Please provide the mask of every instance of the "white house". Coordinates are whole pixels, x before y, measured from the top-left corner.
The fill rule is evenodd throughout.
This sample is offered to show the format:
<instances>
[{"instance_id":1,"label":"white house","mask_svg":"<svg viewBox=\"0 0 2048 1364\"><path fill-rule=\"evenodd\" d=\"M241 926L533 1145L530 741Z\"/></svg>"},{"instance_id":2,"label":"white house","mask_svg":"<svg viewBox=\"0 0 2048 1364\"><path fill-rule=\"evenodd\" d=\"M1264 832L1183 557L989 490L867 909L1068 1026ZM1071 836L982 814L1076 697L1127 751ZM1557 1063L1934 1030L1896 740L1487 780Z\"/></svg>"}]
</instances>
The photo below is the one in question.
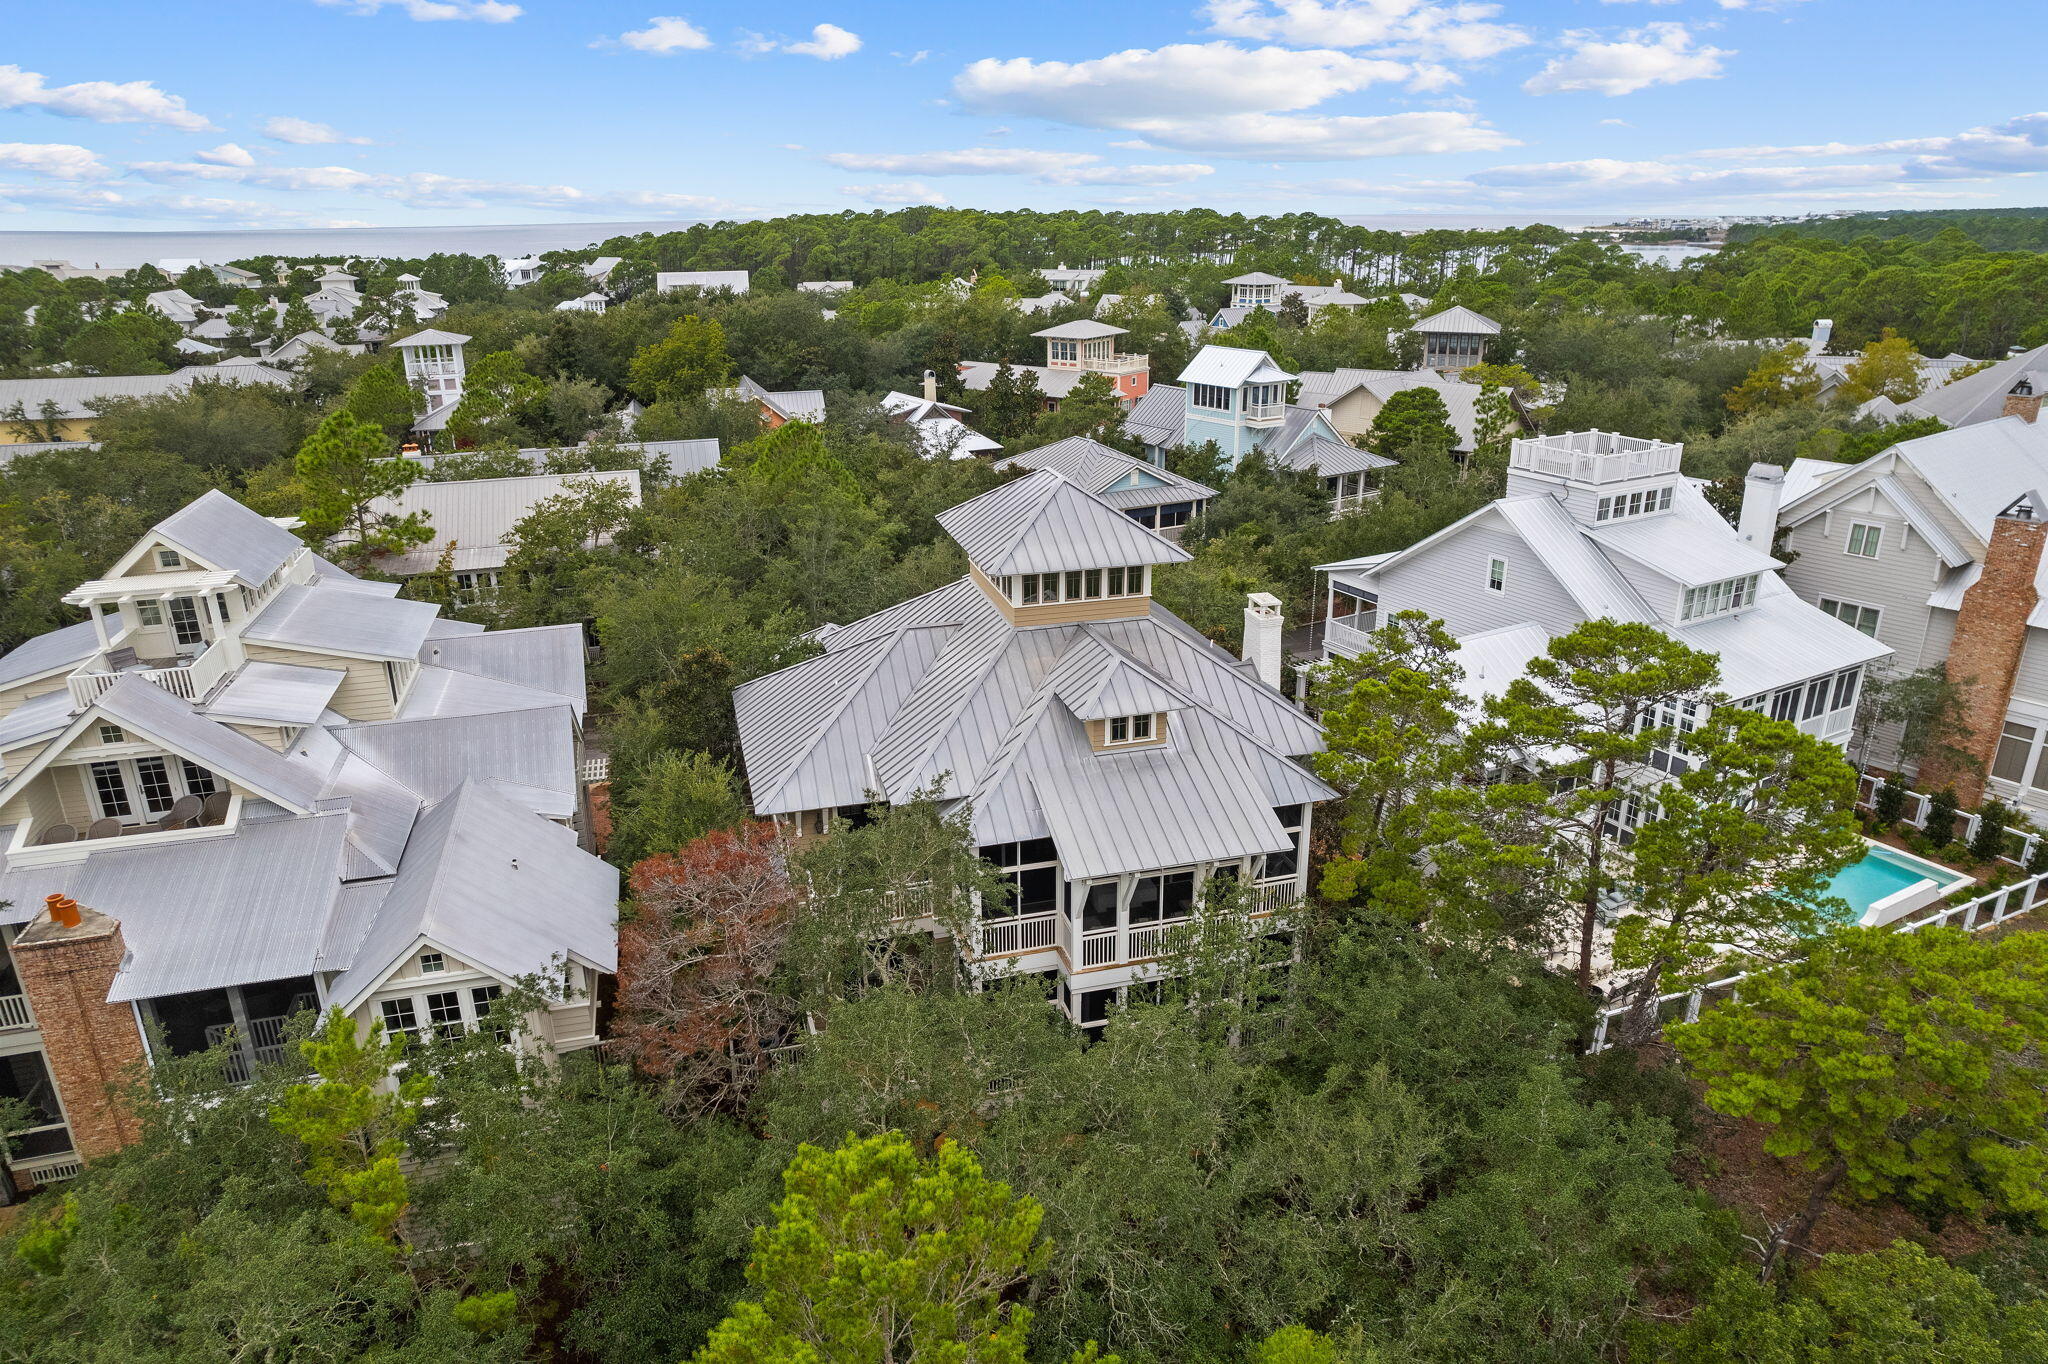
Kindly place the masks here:
<instances>
[{"instance_id":1,"label":"white house","mask_svg":"<svg viewBox=\"0 0 2048 1364\"><path fill-rule=\"evenodd\" d=\"M393 577L410 578L442 572L445 558L448 589L457 600L474 600L496 591L514 548L513 533L518 523L545 500L603 485L618 486L630 505L638 506L641 496L640 475L634 469L566 474L539 474L475 480L417 481L396 497L376 499L371 505L374 514L398 516L424 513L433 538L400 554L382 554L372 560L372 567Z\"/></svg>"},{"instance_id":2,"label":"white house","mask_svg":"<svg viewBox=\"0 0 2048 1364\"><path fill-rule=\"evenodd\" d=\"M1086 436L1074 436L997 461L997 469L1052 470L1144 526L1177 542L1186 526L1199 517L1217 490L1155 465L1131 457Z\"/></svg>"},{"instance_id":3,"label":"white house","mask_svg":"<svg viewBox=\"0 0 2048 1364\"><path fill-rule=\"evenodd\" d=\"M0 661L0 1046L0 1077L27 1077L38 1117L16 1176L51 1179L133 1138L103 1083L162 1048L174 1056L228 1043L228 1080L282 1056L284 1020L303 1007L330 1007L403 1033L475 1027L492 1002L517 981L538 977L549 1001L531 1018L538 1038L562 1049L594 1044L597 982L615 969L616 872L579 848L578 739L585 701L579 626L495 632L440 619L437 606L395 598L396 585L359 581L306 549L290 530L213 491L156 525L102 576L66 596L89 619L26 642Z\"/></svg>"},{"instance_id":4,"label":"white house","mask_svg":"<svg viewBox=\"0 0 2048 1364\"><path fill-rule=\"evenodd\" d=\"M893 423L909 429L920 453L927 459L966 459L1001 450L1000 443L972 429L964 420L972 410L937 401L935 377L927 370L924 397L894 391L886 393L879 404Z\"/></svg>"},{"instance_id":5,"label":"white house","mask_svg":"<svg viewBox=\"0 0 2048 1364\"><path fill-rule=\"evenodd\" d=\"M669 271L657 272L655 279L656 292L663 292L692 287L707 294L725 290L736 295L747 294L750 289L750 272L745 270L699 270L695 271Z\"/></svg>"},{"instance_id":6,"label":"white house","mask_svg":"<svg viewBox=\"0 0 2048 1364\"><path fill-rule=\"evenodd\" d=\"M1406 549L1318 566L1326 584L1325 657L1353 656L1367 646L1366 634L1395 614L1415 609L1441 620L1459 641L1476 689L1490 693L1502 689L1555 638L1594 618L1639 622L1720 659L1722 690L1739 706L1769 713L1832 743L1848 741L1865 670L1892 653L1886 645L1797 597L1779 575L1783 564L1723 520L1680 469L1681 445L1598 432L1579 432L1514 441L1504 496Z\"/></svg>"},{"instance_id":7,"label":"white house","mask_svg":"<svg viewBox=\"0 0 2048 1364\"><path fill-rule=\"evenodd\" d=\"M413 426L415 431L430 434L444 429L462 397L466 369L463 348L471 338L466 335L428 328L392 343L402 356L407 381L424 399L424 410Z\"/></svg>"}]
</instances>

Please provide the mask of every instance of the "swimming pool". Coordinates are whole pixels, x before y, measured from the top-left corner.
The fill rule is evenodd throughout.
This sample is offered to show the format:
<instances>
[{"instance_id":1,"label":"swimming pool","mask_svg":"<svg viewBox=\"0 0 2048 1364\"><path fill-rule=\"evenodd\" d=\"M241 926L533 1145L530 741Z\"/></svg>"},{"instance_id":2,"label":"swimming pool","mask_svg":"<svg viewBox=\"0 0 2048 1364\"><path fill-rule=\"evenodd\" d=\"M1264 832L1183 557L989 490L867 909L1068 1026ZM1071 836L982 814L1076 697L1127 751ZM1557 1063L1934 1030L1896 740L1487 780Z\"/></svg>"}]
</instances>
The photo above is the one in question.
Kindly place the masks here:
<instances>
[{"instance_id":1,"label":"swimming pool","mask_svg":"<svg viewBox=\"0 0 2048 1364\"><path fill-rule=\"evenodd\" d=\"M1887 923L1935 902L1971 881L1971 877L1914 855L1866 840L1869 846L1864 856L1838 873L1826 884L1825 896L1848 903L1847 915L1830 905L1831 916L1842 922L1876 925Z\"/></svg>"}]
</instances>

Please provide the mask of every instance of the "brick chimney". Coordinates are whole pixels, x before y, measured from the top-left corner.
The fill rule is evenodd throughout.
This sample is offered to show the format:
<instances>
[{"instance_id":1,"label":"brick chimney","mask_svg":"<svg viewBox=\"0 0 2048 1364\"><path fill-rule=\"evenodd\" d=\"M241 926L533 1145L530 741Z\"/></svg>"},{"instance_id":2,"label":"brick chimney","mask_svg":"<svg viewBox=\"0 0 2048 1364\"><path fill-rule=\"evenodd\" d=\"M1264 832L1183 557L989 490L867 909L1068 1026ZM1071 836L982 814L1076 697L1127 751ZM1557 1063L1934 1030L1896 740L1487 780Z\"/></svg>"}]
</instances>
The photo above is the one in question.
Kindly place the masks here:
<instances>
[{"instance_id":1,"label":"brick chimney","mask_svg":"<svg viewBox=\"0 0 2048 1364\"><path fill-rule=\"evenodd\" d=\"M1962 722L1969 732L1955 745L1976 760L1972 763L1931 758L1920 775L1920 786L1930 791L1952 784L1964 809L1976 806L1983 799L1986 778L2000 738L2017 671L2025 647L2028 617L2039 599L2034 583L2048 535L2048 499L2029 491L1998 514L1979 578L1964 594L1946 664L1947 679L1964 689Z\"/></svg>"},{"instance_id":2,"label":"brick chimney","mask_svg":"<svg viewBox=\"0 0 2048 1364\"><path fill-rule=\"evenodd\" d=\"M46 1060L65 1110L75 1148L86 1159L110 1153L135 1140L140 1131L120 1092L147 1059L133 1004L107 1002L107 995L126 956L125 942L117 920L61 895L49 895L44 910L17 938L11 948L18 976L41 1031Z\"/></svg>"},{"instance_id":3,"label":"brick chimney","mask_svg":"<svg viewBox=\"0 0 2048 1364\"><path fill-rule=\"evenodd\" d=\"M2044 395L2015 393L2006 396L2002 416L2016 416L2031 424L2038 420L2042 407Z\"/></svg>"}]
</instances>

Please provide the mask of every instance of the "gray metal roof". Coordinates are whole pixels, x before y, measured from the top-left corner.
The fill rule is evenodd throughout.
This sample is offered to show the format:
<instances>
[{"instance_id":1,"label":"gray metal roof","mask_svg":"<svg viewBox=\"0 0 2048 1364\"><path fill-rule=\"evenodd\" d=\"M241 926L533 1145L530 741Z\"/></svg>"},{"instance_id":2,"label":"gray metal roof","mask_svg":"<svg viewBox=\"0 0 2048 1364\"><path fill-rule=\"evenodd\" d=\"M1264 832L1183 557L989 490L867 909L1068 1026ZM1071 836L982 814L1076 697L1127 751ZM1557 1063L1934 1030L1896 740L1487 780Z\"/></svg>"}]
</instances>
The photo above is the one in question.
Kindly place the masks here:
<instances>
[{"instance_id":1,"label":"gray metal roof","mask_svg":"<svg viewBox=\"0 0 2048 1364\"><path fill-rule=\"evenodd\" d=\"M33 677L62 669L67 670L75 667L99 651L98 637L92 622L86 621L28 639L0 656L0 687L6 687Z\"/></svg>"},{"instance_id":2,"label":"gray metal roof","mask_svg":"<svg viewBox=\"0 0 2048 1364\"><path fill-rule=\"evenodd\" d=\"M1052 469L1117 509L1152 506L1168 502L1205 500L1217 495L1216 490L1119 451L1085 436L1074 436L997 461L995 468Z\"/></svg>"},{"instance_id":3,"label":"gray metal roof","mask_svg":"<svg viewBox=\"0 0 2048 1364\"><path fill-rule=\"evenodd\" d=\"M1116 565L1166 564L1187 561L1193 556L1052 470L1040 470L939 514L938 521L982 572L992 577Z\"/></svg>"},{"instance_id":4,"label":"gray metal roof","mask_svg":"<svg viewBox=\"0 0 2048 1364\"><path fill-rule=\"evenodd\" d=\"M1891 648L1797 597L1775 574L1762 578L1756 604L1740 612L1677 626L1665 626L1666 633L1690 647L1713 653L1720 659L1722 691L1739 700L1857 664L1868 664L1891 655Z\"/></svg>"},{"instance_id":5,"label":"gray metal roof","mask_svg":"<svg viewBox=\"0 0 2048 1364\"><path fill-rule=\"evenodd\" d=\"M304 546L295 534L214 488L155 525L154 531L214 568L232 571L250 588L259 587Z\"/></svg>"},{"instance_id":6,"label":"gray metal roof","mask_svg":"<svg viewBox=\"0 0 2048 1364\"><path fill-rule=\"evenodd\" d=\"M552 704L568 704L581 715L587 699L582 626L572 624L486 632L430 639L418 651L419 662L441 669L512 685L547 696Z\"/></svg>"},{"instance_id":7,"label":"gray metal roof","mask_svg":"<svg viewBox=\"0 0 2048 1364\"><path fill-rule=\"evenodd\" d=\"M1285 453L1274 456L1275 462L1289 468L1313 472L1325 477L1372 471L1396 466L1397 461L1342 441L1334 441L1323 435L1312 434L1283 447Z\"/></svg>"},{"instance_id":8,"label":"gray metal roof","mask_svg":"<svg viewBox=\"0 0 2048 1364\"><path fill-rule=\"evenodd\" d=\"M71 700L68 688L61 687L18 703L12 710L0 715L0 752L33 739L54 736L68 727L71 721Z\"/></svg>"},{"instance_id":9,"label":"gray metal roof","mask_svg":"<svg viewBox=\"0 0 2048 1364\"><path fill-rule=\"evenodd\" d=\"M1453 449L1469 453L1476 445L1477 403L1484 387L1429 370L1409 371L1342 368L1331 371L1304 371L1296 401L1299 406L1334 405L1352 392L1363 389L1382 402L1399 392L1415 388L1430 388L1441 396L1459 440Z\"/></svg>"},{"instance_id":10,"label":"gray metal roof","mask_svg":"<svg viewBox=\"0 0 2048 1364\"><path fill-rule=\"evenodd\" d=\"M1717 529L1681 515L1654 515L1629 518L1587 528L1584 532L1607 552L1620 554L1684 586L1694 587L1747 575L1771 572L1785 566L1781 561L1728 533L1725 523Z\"/></svg>"},{"instance_id":11,"label":"gray metal roof","mask_svg":"<svg viewBox=\"0 0 2048 1364\"><path fill-rule=\"evenodd\" d=\"M296 666L251 660L233 675L229 683L209 699L203 709L209 718L299 726L317 723L347 674L343 670Z\"/></svg>"},{"instance_id":12,"label":"gray metal roof","mask_svg":"<svg viewBox=\"0 0 2048 1364\"><path fill-rule=\"evenodd\" d=\"M1185 444L1186 389L1173 385L1153 384L1134 404L1124 420L1125 433L1154 448L1173 449Z\"/></svg>"},{"instance_id":13,"label":"gray metal roof","mask_svg":"<svg viewBox=\"0 0 2048 1364\"><path fill-rule=\"evenodd\" d=\"M68 376L22 379L0 379L0 411L9 410L19 402L31 416L41 418L45 403L55 403L58 416L68 420L94 417L91 404L99 401L159 397L184 391L198 378L226 382L260 382L288 385L291 376L259 365L226 367L189 366L169 374L116 376Z\"/></svg>"},{"instance_id":14,"label":"gray metal roof","mask_svg":"<svg viewBox=\"0 0 2048 1364\"><path fill-rule=\"evenodd\" d=\"M433 572L452 541L454 569L499 568L510 559L513 528L542 501L602 484L626 487L635 506L640 502L640 476L634 469L415 483L397 497L376 499L371 505L375 514L401 516L424 512L432 531L432 539L401 554L377 556L377 567L398 576Z\"/></svg>"},{"instance_id":15,"label":"gray metal roof","mask_svg":"<svg viewBox=\"0 0 2048 1364\"><path fill-rule=\"evenodd\" d=\"M416 659L439 608L432 603L401 600L339 583L294 584L278 593L244 629L244 640L320 652L329 651L395 660Z\"/></svg>"},{"instance_id":16,"label":"gray metal roof","mask_svg":"<svg viewBox=\"0 0 2048 1364\"><path fill-rule=\"evenodd\" d=\"M348 1009L365 997L422 937L431 940L462 959L506 979L547 973L555 960L570 952L606 973L616 969L617 870L579 850L575 832L539 819L484 783L470 781L419 818L402 865L350 956L351 964L330 984L330 999Z\"/></svg>"},{"instance_id":17,"label":"gray metal roof","mask_svg":"<svg viewBox=\"0 0 2048 1364\"><path fill-rule=\"evenodd\" d=\"M2005 400L2019 380L2030 373L2048 371L2048 344L1999 361L1982 371L1928 389L1904 406L1904 416L1934 416L1953 429L2003 418Z\"/></svg>"},{"instance_id":18,"label":"gray metal roof","mask_svg":"<svg viewBox=\"0 0 2048 1364\"><path fill-rule=\"evenodd\" d=\"M1100 339L1127 334L1128 329L1099 321L1084 319L1057 325L1031 333L1036 338L1085 340Z\"/></svg>"},{"instance_id":19,"label":"gray metal roof","mask_svg":"<svg viewBox=\"0 0 2048 1364\"><path fill-rule=\"evenodd\" d=\"M1019 379L1028 372L1036 376L1039 391L1045 398L1058 399L1066 397L1077 387L1086 372L1075 368L1053 368L1041 365L1012 364L1008 366ZM960 364L960 378L963 387L970 391L986 390L1002 368L999 362L965 361Z\"/></svg>"},{"instance_id":20,"label":"gray metal roof","mask_svg":"<svg viewBox=\"0 0 2048 1364\"><path fill-rule=\"evenodd\" d=\"M574 749L577 714L565 705L551 708L341 726L330 731L345 749L384 772L428 804L444 799L466 780L488 781L522 806L548 818L567 819L577 812L578 785Z\"/></svg>"},{"instance_id":21,"label":"gray metal roof","mask_svg":"<svg viewBox=\"0 0 2048 1364\"><path fill-rule=\"evenodd\" d=\"M96 699L92 709L127 730L148 736L231 782L303 810L310 810L320 794L317 778L264 745L199 713L189 702L138 676L124 675Z\"/></svg>"},{"instance_id":22,"label":"gray metal roof","mask_svg":"<svg viewBox=\"0 0 2048 1364\"><path fill-rule=\"evenodd\" d=\"M1457 305L1416 322L1412 329L1419 332L1464 335L1498 335L1501 331L1500 324L1461 305Z\"/></svg>"},{"instance_id":23,"label":"gray metal roof","mask_svg":"<svg viewBox=\"0 0 2048 1364\"><path fill-rule=\"evenodd\" d=\"M391 343L395 348L402 349L432 345L461 346L472 340L470 336L437 329L423 329Z\"/></svg>"},{"instance_id":24,"label":"gray metal roof","mask_svg":"<svg viewBox=\"0 0 2048 1364\"><path fill-rule=\"evenodd\" d=\"M1184 384L1203 384L1234 388L1253 382L1270 383L1291 381L1295 376L1282 368L1264 351L1211 344L1201 348L1178 377L1178 382Z\"/></svg>"},{"instance_id":25,"label":"gray metal roof","mask_svg":"<svg viewBox=\"0 0 2048 1364\"><path fill-rule=\"evenodd\" d=\"M1254 271L1229 278L1221 282L1227 285L1284 285L1290 283L1285 278L1265 272Z\"/></svg>"},{"instance_id":26,"label":"gray metal roof","mask_svg":"<svg viewBox=\"0 0 2048 1364\"><path fill-rule=\"evenodd\" d=\"M736 293L749 292L750 274L745 270L658 271L654 280L657 292L686 287L695 287L708 291L729 289Z\"/></svg>"}]
</instances>

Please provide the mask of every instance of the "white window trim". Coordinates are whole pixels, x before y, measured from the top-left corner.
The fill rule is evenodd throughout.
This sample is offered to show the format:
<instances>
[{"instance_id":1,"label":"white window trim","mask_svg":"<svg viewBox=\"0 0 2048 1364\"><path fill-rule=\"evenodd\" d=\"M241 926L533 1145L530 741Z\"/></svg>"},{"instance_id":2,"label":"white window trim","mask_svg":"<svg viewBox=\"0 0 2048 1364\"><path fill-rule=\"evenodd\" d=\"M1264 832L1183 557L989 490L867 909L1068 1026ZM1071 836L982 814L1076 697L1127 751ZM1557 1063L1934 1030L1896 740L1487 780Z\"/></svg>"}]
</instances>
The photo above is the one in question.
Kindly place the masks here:
<instances>
[{"instance_id":1,"label":"white window trim","mask_svg":"<svg viewBox=\"0 0 2048 1364\"><path fill-rule=\"evenodd\" d=\"M1487 591L1504 594L1507 571L1507 564L1504 559L1497 557L1490 557L1488 562L1486 584Z\"/></svg>"},{"instance_id":2,"label":"white window trim","mask_svg":"<svg viewBox=\"0 0 2048 1364\"><path fill-rule=\"evenodd\" d=\"M1875 560L1881 558L1884 527L1881 523L1852 520L1846 532L1844 553L1849 556ZM1875 552L1864 553L1855 548L1858 529L1871 533L1866 539Z\"/></svg>"},{"instance_id":3,"label":"white window trim","mask_svg":"<svg viewBox=\"0 0 2048 1364\"><path fill-rule=\"evenodd\" d=\"M1858 613L1867 612L1872 613L1872 629L1866 633L1875 639L1882 622L1883 608L1849 600L1830 597L1818 598L1819 609L1861 632L1861 626L1852 621L1845 619L1840 613L1841 608L1849 608ZM1826 604L1830 602L1834 603L1835 610L1830 610Z\"/></svg>"},{"instance_id":4,"label":"white window trim","mask_svg":"<svg viewBox=\"0 0 2048 1364\"><path fill-rule=\"evenodd\" d=\"M1103 739L1104 747L1121 747L1151 744L1160 741L1158 719L1158 712L1112 717L1104 720ZM1126 737L1120 739L1113 737L1113 727L1120 721L1126 725ZM1137 733L1141 721L1146 731L1142 736Z\"/></svg>"}]
</instances>

